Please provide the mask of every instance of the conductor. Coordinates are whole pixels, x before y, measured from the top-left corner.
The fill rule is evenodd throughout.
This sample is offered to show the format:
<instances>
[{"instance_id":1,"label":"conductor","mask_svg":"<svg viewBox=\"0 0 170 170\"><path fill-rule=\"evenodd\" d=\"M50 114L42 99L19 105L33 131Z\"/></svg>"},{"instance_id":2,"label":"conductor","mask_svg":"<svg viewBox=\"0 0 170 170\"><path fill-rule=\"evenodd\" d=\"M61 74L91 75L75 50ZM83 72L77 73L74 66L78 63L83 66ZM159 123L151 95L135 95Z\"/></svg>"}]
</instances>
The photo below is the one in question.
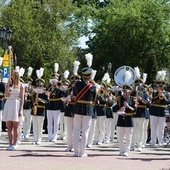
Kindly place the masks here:
<instances>
[{"instance_id":1,"label":"conductor","mask_svg":"<svg viewBox=\"0 0 170 170\"><path fill-rule=\"evenodd\" d=\"M73 95L75 104L74 109L73 132L74 134L74 156L77 157L87 157L87 155L85 152L85 148L86 148L89 130L91 123L93 111L93 103L95 102L96 96L96 87L88 81L92 80L91 79L92 68L88 67L82 69L82 81L77 81L73 89ZM80 131L81 133L81 140L80 137Z\"/></svg>"}]
</instances>

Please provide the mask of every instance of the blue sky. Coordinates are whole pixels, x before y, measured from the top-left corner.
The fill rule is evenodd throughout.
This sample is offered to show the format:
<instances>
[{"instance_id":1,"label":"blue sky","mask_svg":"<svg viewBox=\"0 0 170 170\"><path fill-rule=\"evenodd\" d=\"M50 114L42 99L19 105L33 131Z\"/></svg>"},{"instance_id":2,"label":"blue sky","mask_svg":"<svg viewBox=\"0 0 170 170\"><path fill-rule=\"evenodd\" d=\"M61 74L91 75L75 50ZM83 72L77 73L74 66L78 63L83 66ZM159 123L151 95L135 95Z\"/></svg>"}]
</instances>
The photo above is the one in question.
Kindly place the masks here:
<instances>
[{"instance_id":1,"label":"blue sky","mask_svg":"<svg viewBox=\"0 0 170 170\"><path fill-rule=\"evenodd\" d=\"M84 36L83 36L79 38L79 47L83 48L84 49L89 47L86 45L86 41L88 41L88 37Z\"/></svg>"}]
</instances>

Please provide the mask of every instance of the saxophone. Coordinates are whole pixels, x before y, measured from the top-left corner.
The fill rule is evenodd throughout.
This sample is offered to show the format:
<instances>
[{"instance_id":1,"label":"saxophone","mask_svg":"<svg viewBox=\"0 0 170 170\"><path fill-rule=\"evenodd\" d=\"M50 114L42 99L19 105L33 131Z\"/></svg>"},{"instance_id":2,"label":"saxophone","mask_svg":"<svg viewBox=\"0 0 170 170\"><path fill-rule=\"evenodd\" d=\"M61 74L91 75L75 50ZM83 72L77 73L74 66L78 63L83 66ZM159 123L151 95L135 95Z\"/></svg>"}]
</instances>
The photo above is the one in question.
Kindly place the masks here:
<instances>
[{"instance_id":1,"label":"saxophone","mask_svg":"<svg viewBox=\"0 0 170 170\"><path fill-rule=\"evenodd\" d=\"M33 107L33 115L37 116L35 115L37 115L37 111L38 101L37 103L38 99L38 93L35 93L35 97Z\"/></svg>"}]
</instances>

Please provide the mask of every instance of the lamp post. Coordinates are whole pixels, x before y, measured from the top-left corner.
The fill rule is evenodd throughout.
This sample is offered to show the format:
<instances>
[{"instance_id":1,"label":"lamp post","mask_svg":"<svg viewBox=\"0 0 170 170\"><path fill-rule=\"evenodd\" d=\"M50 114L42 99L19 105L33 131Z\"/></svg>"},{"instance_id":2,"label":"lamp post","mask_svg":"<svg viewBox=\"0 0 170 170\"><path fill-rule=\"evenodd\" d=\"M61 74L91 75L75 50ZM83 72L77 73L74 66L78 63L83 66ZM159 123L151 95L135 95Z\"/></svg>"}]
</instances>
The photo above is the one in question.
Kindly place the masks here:
<instances>
[{"instance_id":1,"label":"lamp post","mask_svg":"<svg viewBox=\"0 0 170 170\"><path fill-rule=\"evenodd\" d=\"M9 42L11 41L12 33L12 32L9 28L1 27L0 30L0 37L2 40L2 45L5 50L7 49L8 43Z\"/></svg>"},{"instance_id":2,"label":"lamp post","mask_svg":"<svg viewBox=\"0 0 170 170\"><path fill-rule=\"evenodd\" d=\"M110 75L112 67L112 63L109 62L108 65L108 72Z\"/></svg>"},{"instance_id":3,"label":"lamp post","mask_svg":"<svg viewBox=\"0 0 170 170\"><path fill-rule=\"evenodd\" d=\"M11 41L12 33L13 32L9 29L4 27L1 27L0 30L0 37L2 40L2 46L4 50L3 60L2 71L2 81L3 83L7 83L8 82L8 78L10 78L11 74L11 68L13 63L12 60L13 59L12 48L11 46L8 47L8 43ZM8 48L7 50L7 46Z\"/></svg>"}]
</instances>

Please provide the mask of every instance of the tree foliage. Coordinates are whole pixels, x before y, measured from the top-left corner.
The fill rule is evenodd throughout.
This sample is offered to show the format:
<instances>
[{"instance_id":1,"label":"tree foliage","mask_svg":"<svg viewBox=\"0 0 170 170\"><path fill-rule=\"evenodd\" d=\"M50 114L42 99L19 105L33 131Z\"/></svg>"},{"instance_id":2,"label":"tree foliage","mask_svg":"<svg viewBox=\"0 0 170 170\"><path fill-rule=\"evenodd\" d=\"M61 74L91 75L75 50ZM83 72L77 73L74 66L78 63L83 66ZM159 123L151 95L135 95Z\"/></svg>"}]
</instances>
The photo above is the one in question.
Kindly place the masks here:
<instances>
[{"instance_id":1,"label":"tree foliage","mask_svg":"<svg viewBox=\"0 0 170 170\"><path fill-rule=\"evenodd\" d=\"M93 6L98 9L98 8L102 8L107 6L110 2L110 0L84 0L86 1L82 0L72 0L72 3L76 5L78 5L76 6L80 8L84 5Z\"/></svg>"},{"instance_id":2,"label":"tree foliage","mask_svg":"<svg viewBox=\"0 0 170 170\"><path fill-rule=\"evenodd\" d=\"M164 1L156 0L112 0L108 7L103 8L96 11L93 18L93 28L91 32L89 32L89 39L88 43L89 49L94 55L94 60L93 65L95 69L98 68L98 63L105 67L108 62L111 62L113 66L113 72L119 67L123 65L128 65L132 67L139 66L141 71L145 71L145 67L148 60L148 54L151 49L154 49L156 54L156 58L158 65L158 70L169 66L170 62L170 29L169 18L170 4Z\"/></svg>"},{"instance_id":3,"label":"tree foliage","mask_svg":"<svg viewBox=\"0 0 170 170\"><path fill-rule=\"evenodd\" d=\"M107 70L107 66L110 61L112 64L112 76L116 69L123 65L128 65L132 67L138 66L142 72L148 71L148 77L155 77L154 75L158 69L168 68L170 64L170 26L169 22L170 14L170 1L166 0L88 0L84 1L80 0L24 0L11 0L9 4L3 4L3 8L0 8L0 25L13 29L13 37L11 43L17 56L18 65L27 68L31 66L36 70L40 67L37 63L40 57L42 60L42 64L45 68L45 73L48 79L53 71L54 63L58 62L60 66L59 69L60 74L62 74L66 68L72 71L72 64L75 59L79 60L81 64L80 68L86 65L85 54L89 52L93 54L93 69L97 70L97 79L101 79ZM79 37L85 35L89 37L87 44L89 48L84 50L77 47ZM149 53L151 49L154 49L156 55L154 60L151 60ZM154 71L150 71L150 66L154 63Z\"/></svg>"},{"instance_id":4,"label":"tree foliage","mask_svg":"<svg viewBox=\"0 0 170 170\"><path fill-rule=\"evenodd\" d=\"M149 84L153 84L156 77L157 72L158 70L158 66L155 53L151 52L153 53L150 53L146 64L146 69L145 70L148 75L147 76L147 82L145 83Z\"/></svg>"},{"instance_id":5,"label":"tree foliage","mask_svg":"<svg viewBox=\"0 0 170 170\"><path fill-rule=\"evenodd\" d=\"M13 32L12 42L11 43L14 50L17 55L17 65L27 68L31 65L34 69L38 69L35 61L40 57L42 57L44 61L44 66L49 77L54 70L54 63L58 62L60 66L59 70L61 74L73 61L74 61L77 49L76 46L78 41L79 35L79 31L77 28L77 23L74 17L74 8L71 2L66 0L56 0L58 1L50 0L36 1L24 0L11 0L10 4L5 6L2 10L2 15L0 19L5 27L10 27Z\"/></svg>"}]
</instances>

